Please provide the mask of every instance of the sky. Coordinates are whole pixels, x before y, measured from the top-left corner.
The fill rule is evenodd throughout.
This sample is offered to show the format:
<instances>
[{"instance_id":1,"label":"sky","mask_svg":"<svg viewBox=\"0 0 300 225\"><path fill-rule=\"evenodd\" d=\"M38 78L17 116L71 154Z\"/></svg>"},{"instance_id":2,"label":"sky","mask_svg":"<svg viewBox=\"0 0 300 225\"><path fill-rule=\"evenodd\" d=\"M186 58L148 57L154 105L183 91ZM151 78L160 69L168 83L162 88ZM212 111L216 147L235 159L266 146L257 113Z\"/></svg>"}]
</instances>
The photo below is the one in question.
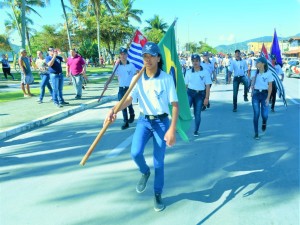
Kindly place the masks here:
<instances>
[{"instance_id":1,"label":"sky","mask_svg":"<svg viewBox=\"0 0 300 225\"><path fill-rule=\"evenodd\" d=\"M150 19L157 15L166 23L170 25L177 17L176 34L177 45L181 47L187 42L196 42L203 41L213 47L224 44L225 45L232 44L263 36L273 36L275 28L279 37L288 37L300 33L300 0L253 0L249 1L241 0L135 0L133 4L133 8L143 10L143 14L140 17L143 22L140 24L134 21L130 22L141 30L148 24L144 21ZM63 12L61 7L60 0L51 0L50 5L46 8L35 8L35 10L41 14L42 18L31 14L30 17L34 22L34 29L39 30L45 23L49 25L63 23ZM6 12L10 12L10 8L0 8L1 19L0 26L0 33L5 33L4 22L7 17ZM10 39L12 43L17 44L21 42L16 32ZM68 0L64 2L68 5Z\"/></svg>"}]
</instances>

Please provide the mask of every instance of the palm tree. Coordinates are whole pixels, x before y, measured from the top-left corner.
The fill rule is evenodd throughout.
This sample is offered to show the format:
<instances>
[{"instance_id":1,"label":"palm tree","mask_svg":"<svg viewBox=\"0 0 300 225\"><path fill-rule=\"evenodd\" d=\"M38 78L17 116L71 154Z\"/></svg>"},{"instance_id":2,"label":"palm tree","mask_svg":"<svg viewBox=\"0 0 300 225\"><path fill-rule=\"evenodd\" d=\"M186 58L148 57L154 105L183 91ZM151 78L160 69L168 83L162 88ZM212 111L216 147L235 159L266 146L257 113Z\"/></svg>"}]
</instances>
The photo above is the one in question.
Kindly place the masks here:
<instances>
[{"instance_id":1,"label":"palm tree","mask_svg":"<svg viewBox=\"0 0 300 225\"><path fill-rule=\"evenodd\" d=\"M25 0L13 0L15 1L10 0L2 1L2 5L10 7L12 11L14 16L12 17L15 21L15 27L18 31L22 41L22 48L25 48L25 46L26 24L29 18L25 16L30 13L33 12L36 14L41 17L41 15L33 8L32 7L36 6L41 7L45 7L48 2L48 0L29 0L31 1ZM27 35L27 40L29 43L29 35Z\"/></svg>"},{"instance_id":2,"label":"palm tree","mask_svg":"<svg viewBox=\"0 0 300 225\"><path fill-rule=\"evenodd\" d=\"M61 0L61 3L65 19L66 23L68 40L69 50L73 49L72 48L70 33L69 25L68 20L68 19L65 8L64 0Z\"/></svg>"},{"instance_id":3,"label":"palm tree","mask_svg":"<svg viewBox=\"0 0 300 225\"><path fill-rule=\"evenodd\" d=\"M111 9L111 6L114 7L116 6L116 4L114 0L91 0L89 1L92 7L94 13L96 17L97 29L97 38L98 48L98 52L99 60L101 55L100 44L100 21L101 13L104 14L104 10L105 11L103 7L101 7L102 5L103 4L113 16L113 13Z\"/></svg>"},{"instance_id":4,"label":"palm tree","mask_svg":"<svg viewBox=\"0 0 300 225\"><path fill-rule=\"evenodd\" d=\"M153 29L157 29L163 31L161 32L166 33L166 31L168 28L168 24L163 22L163 20L159 18L159 16L158 15L154 15L154 18L147 20L146 21L149 25L149 26L144 28L145 33L146 32L149 31Z\"/></svg>"},{"instance_id":5,"label":"palm tree","mask_svg":"<svg viewBox=\"0 0 300 225\"><path fill-rule=\"evenodd\" d=\"M140 23L141 23L141 20L139 16L137 15L141 15L143 12L143 10L133 9L133 4L135 0L117 0L117 2L116 11L123 15L126 20L129 20L127 19L131 18L135 20Z\"/></svg>"}]
</instances>

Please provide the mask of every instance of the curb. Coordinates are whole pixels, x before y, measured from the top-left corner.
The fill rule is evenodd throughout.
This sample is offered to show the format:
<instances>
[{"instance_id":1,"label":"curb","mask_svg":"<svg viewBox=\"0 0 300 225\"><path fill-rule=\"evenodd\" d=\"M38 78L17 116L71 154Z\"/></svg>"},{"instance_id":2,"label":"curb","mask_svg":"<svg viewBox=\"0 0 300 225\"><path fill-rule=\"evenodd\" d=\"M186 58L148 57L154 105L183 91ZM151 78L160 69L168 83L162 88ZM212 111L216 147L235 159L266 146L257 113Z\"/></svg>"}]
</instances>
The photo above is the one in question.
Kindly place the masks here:
<instances>
[{"instance_id":1,"label":"curb","mask_svg":"<svg viewBox=\"0 0 300 225\"><path fill-rule=\"evenodd\" d=\"M110 101L114 101L117 100L117 95L115 95L111 96L103 97L99 103L97 99L92 100L78 106L59 112L51 114L44 116L30 122L21 124L17 126L4 130L0 130L0 140L2 140L15 135L32 130L57 121L59 120L83 111L87 109L95 107L98 105L104 104Z\"/></svg>"}]
</instances>

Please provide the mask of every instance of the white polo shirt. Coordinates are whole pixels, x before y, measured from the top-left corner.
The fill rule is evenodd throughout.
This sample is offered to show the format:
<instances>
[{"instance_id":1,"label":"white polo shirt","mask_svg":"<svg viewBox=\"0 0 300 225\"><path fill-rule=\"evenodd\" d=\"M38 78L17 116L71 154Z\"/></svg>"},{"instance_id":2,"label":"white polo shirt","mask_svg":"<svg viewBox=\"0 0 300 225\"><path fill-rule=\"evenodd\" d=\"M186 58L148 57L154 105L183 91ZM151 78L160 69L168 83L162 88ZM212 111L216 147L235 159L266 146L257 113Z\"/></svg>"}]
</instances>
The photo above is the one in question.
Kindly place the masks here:
<instances>
[{"instance_id":1,"label":"white polo shirt","mask_svg":"<svg viewBox=\"0 0 300 225\"><path fill-rule=\"evenodd\" d=\"M234 77L241 76L245 76L247 74L248 66L245 60L241 59L241 60L232 59L230 65L228 69L229 69L229 71L234 73Z\"/></svg>"},{"instance_id":2,"label":"white polo shirt","mask_svg":"<svg viewBox=\"0 0 300 225\"><path fill-rule=\"evenodd\" d=\"M174 83L172 76L168 74L161 70L159 70L155 76L151 78L148 77L145 72L138 81L130 94L130 95L135 103L138 98L138 103L140 110L140 112L146 115L160 115L165 113L170 114L169 105L173 102L178 102L178 100Z\"/></svg>"},{"instance_id":3,"label":"white polo shirt","mask_svg":"<svg viewBox=\"0 0 300 225\"><path fill-rule=\"evenodd\" d=\"M123 65L120 60L120 64L117 69L115 73L118 78L119 83L119 87L129 87L132 79L135 74L136 74L137 70L135 66L131 63L128 61L127 60L127 64Z\"/></svg>"},{"instance_id":4,"label":"white polo shirt","mask_svg":"<svg viewBox=\"0 0 300 225\"><path fill-rule=\"evenodd\" d=\"M204 69L200 71L194 72L193 71L191 68L190 70L188 70L184 79L185 83L188 87L190 89L197 90L195 91L200 91L205 90L205 85L212 84L211 77L208 71L204 70Z\"/></svg>"},{"instance_id":5,"label":"white polo shirt","mask_svg":"<svg viewBox=\"0 0 300 225\"><path fill-rule=\"evenodd\" d=\"M268 83L273 81L273 76L269 69L267 72L260 74L262 73L258 73L256 79L254 86L254 89L263 90L268 90ZM255 75L250 77L252 78L250 79L254 79Z\"/></svg>"},{"instance_id":6,"label":"white polo shirt","mask_svg":"<svg viewBox=\"0 0 300 225\"><path fill-rule=\"evenodd\" d=\"M211 63L205 63L203 60L200 65L201 65L204 70L207 70L210 75L213 73L214 69L214 65L211 61Z\"/></svg>"}]
</instances>

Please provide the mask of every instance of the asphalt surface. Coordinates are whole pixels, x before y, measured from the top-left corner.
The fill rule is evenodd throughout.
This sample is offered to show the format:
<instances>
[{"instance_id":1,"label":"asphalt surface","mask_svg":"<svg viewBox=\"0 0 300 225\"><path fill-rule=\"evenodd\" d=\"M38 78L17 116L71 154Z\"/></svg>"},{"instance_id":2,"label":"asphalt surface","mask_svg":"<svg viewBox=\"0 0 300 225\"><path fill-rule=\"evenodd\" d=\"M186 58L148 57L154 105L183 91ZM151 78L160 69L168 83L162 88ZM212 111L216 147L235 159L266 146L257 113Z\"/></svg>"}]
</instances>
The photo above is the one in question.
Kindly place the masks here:
<instances>
[{"instance_id":1,"label":"asphalt surface","mask_svg":"<svg viewBox=\"0 0 300 225\"><path fill-rule=\"evenodd\" d=\"M42 104L38 104L38 95L28 98L7 102L1 103L0 112L0 140L49 124L84 110L116 99L117 97L118 87L116 79L112 81L99 103L98 99L104 87L104 82L96 84L91 82L87 84L86 88L83 91L82 99L75 99L75 92L72 85L69 85L69 80L65 78L64 83L63 96L65 101L70 103L61 108L56 107L51 100L51 97L46 87L45 96ZM8 80L0 82L7 88L1 88L0 91L5 92L13 90L19 90L21 94L20 81L14 81ZM107 78L111 75L109 73L101 74L102 75L97 74L90 76L90 80L101 77ZM32 84L31 88L39 87L39 84Z\"/></svg>"}]
</instances>

